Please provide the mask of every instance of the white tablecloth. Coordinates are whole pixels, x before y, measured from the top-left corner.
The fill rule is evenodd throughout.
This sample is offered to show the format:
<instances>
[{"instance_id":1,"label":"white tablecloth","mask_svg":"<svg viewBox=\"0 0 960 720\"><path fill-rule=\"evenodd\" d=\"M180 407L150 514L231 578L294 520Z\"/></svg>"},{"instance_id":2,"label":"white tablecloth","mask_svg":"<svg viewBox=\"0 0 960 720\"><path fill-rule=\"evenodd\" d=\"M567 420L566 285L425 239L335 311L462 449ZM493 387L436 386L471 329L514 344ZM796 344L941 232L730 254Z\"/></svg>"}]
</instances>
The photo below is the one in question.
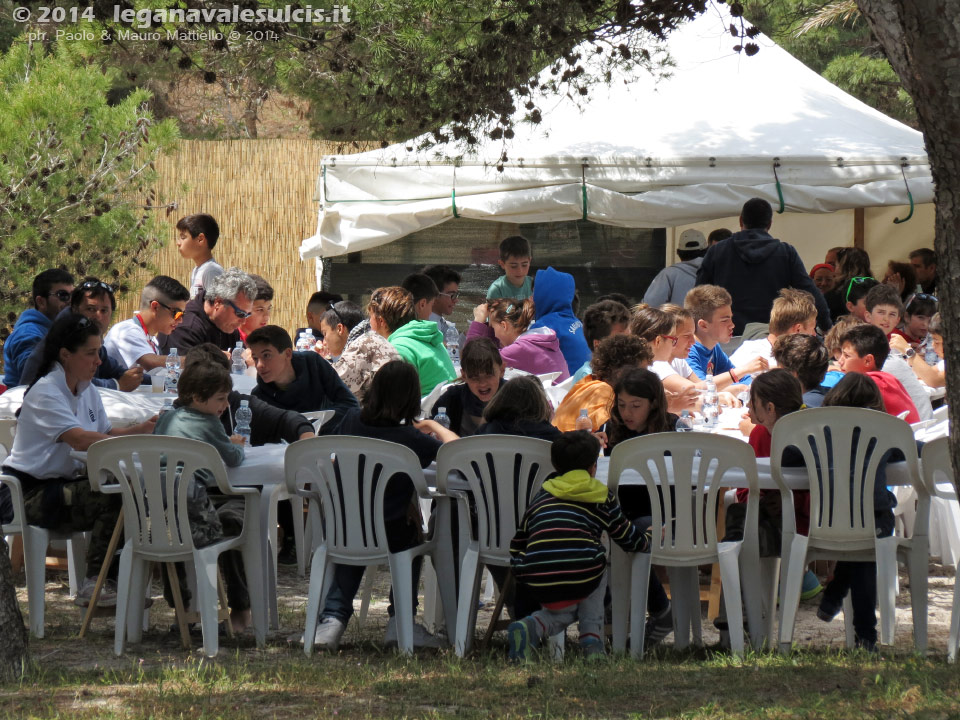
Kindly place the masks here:
<instances>
[{"instance_id":1,"label":"white tablecloth","mask_svg":"<svg viewBox=\"0 0 960 720\"><path fill-rule=\"evenodd\" d=\"M176 395L164 393L153 393L150 385L141 386L145 391L139 389L134 392L123 392L111 389L98 388L107 415L112 425L118 428L128 427L145 421L157 413L162 406L165 399L175 399ZM10 389L0 395L0 417L14 417L16 412L21 406L26 386L18 386Z\"/></svg>"}]
</instances>

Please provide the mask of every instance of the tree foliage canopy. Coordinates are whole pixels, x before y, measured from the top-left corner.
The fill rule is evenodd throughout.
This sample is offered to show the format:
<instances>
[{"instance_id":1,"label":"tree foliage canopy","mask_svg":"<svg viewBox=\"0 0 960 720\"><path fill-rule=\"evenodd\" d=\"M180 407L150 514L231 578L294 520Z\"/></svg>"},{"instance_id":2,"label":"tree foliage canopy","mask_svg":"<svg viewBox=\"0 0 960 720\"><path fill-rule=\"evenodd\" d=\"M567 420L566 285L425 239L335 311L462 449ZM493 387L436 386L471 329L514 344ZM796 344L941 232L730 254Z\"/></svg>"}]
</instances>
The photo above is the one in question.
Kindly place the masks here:
<instances>
[{"instance_id":1,"label":"tree foliage canopy","mask_svg":"<svg viewBox=\"0 0 960 720\"><path fill-rule=\"evenodd\" d=\"M40 269L59 266L79 276L91 274L120 285L135 266L145 267L160 234L154 214L145 208L156 201L150 186L156 177L151 164L158 153L171 148L177 134L173 122L154 123L147 109L148 93L139 89L114 106L106 101L111 81L97 69L77 66L64 47L51 55L38 44L17 41L0 59L0 247L6 266L0 286L1 337L5 337L17 315L29 299L32 279Z\"/></svg>"}]
</instances>

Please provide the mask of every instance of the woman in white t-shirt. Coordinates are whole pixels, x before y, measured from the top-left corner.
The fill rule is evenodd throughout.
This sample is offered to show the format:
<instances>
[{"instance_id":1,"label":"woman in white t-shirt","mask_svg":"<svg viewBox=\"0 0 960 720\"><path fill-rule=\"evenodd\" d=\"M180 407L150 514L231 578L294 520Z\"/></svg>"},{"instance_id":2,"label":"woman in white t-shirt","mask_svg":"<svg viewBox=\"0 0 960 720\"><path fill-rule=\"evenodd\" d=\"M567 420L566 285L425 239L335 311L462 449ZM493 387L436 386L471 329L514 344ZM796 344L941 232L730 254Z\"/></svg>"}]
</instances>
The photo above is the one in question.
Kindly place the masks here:
<instances>
[{"instance_id":1,"label":"woman in white t-shirt","mask_svg":"<svg viewBox=\"0 0 960 720\"><path fill-rule=\"evenodd\" d=\"M88 603L122 504L118 495L104 495L93 491L86 477L84 465L70 454L72 450L85 451L95 442L110 436L152 432L155 418L124 430L113 429L103 407L98 390L91 382L100 364L101 333L97 325L85 317L73 314L56 321L50 329L37 378L24 395L12 449L3 466L3 472L17 477L22 485L26 518L30 524L63 532L93 531L88 547L86 576L75 602L83 607ZM116 586L107 580L97 604L105 606L116 605Z\"/></svg>"}]
</instances>

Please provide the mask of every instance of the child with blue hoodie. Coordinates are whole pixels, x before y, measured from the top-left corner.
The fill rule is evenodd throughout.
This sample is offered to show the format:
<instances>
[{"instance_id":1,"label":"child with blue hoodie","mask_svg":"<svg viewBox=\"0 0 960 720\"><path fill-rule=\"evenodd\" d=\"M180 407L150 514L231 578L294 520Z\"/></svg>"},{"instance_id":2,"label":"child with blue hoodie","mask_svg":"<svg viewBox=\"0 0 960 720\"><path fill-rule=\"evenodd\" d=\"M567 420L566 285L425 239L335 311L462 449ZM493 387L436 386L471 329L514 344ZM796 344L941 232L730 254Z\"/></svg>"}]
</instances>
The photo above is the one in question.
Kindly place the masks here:
<instances>
[{"instance_id":1,"label":"child with blue hoodie","mask_svg":"<svg viewBox=\"0 0 960 720\"><path fill-rule=\"evenodd\" d=\"M535 308L535 320L529 329L546 328L553 330L556 335L570 374L575 373L585 363L590 360L591 353L584 335L581 321L575 316L572 307L575 291L575 283L572 275L549 268L538 270L535 277L533 297Z\"/></svg>"}]
</instances>

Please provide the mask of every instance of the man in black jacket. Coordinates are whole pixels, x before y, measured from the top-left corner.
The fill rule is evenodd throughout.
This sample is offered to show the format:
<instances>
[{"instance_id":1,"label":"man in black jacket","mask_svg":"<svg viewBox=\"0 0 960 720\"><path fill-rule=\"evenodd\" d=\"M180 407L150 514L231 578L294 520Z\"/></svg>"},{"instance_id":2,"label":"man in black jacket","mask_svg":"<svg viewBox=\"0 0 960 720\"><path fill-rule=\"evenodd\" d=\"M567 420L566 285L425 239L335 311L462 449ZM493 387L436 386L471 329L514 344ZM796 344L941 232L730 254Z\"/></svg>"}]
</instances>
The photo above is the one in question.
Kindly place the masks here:
<instances>
[{"instance_id":1,"label":"man in black jacket","mask_svg":"<svg viewBox=\"0 0 960 720\"><path fill-rule=\"evenodd\" d=\"M310 412L333 409L335 416L320 429L323 434L335 433L347 409L359 407L359 403L327 360L314 351L293 352L291 338L284 329L275 325L267 325L253 331L246 339L258 374L257 385L250 395L277 407L298 412Z\"/></svg>"},{"instance_id":2,"label":"man in black jacket","mask_svg":"<svg viewBox=\"0 0 960 720\"><path fill-rule=\"evenodd\" d=\"M768 232L772 224L773 209L765 199L753 198L744 203L740 217L740 232L710 247L697 273L696 285L710 284L721 286L731 294L735 335L741 335L747 323L768 323L773 302L783 288L792 288L808 292L813 296L817 309L817 325L824 331L833 326L826 302L812 280L793 246L772 237Z\"/></svg>"},{"instance_id":3,"label":"man in black jacket","mask_svg":"<svg viewBox=\"0 0 960 720\"><path fill-rule=\"evenodd\" d=\"M182 357L189 349L209 341L224 351L230 351L241 338L238 328L252 313L254 299L257 293L256 284L250 276L237 268L232 268L214 278L209 287L198 293L194 299L187 303L181 324L169 335L159 334L160 354L165 355L175 346Z\"/></svg>"}]
</instances>

